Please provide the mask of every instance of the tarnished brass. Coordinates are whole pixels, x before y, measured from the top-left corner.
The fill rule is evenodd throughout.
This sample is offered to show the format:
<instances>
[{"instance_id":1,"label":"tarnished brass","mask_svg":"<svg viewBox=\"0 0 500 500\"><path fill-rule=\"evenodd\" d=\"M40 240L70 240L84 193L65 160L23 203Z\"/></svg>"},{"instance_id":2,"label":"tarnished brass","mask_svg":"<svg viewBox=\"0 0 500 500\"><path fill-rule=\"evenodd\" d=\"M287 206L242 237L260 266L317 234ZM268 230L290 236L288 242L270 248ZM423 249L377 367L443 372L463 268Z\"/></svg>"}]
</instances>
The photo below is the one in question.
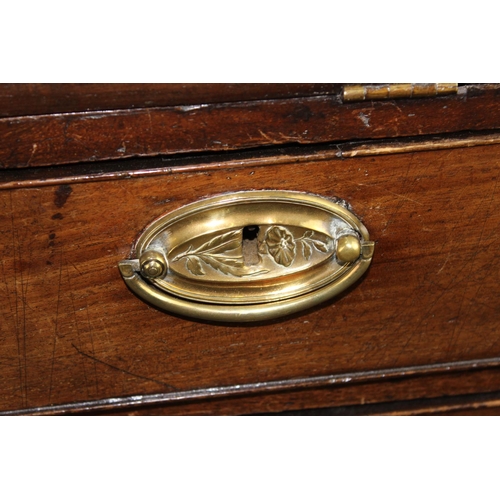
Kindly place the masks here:
<instances>
[{"instance_id":1,"label":"tarnished brass","mask_svg":"<svg viewBox=\"0 0 500 500\"><path fill-rule=\"evenodd\" d=\"M167 270L167 264L166 260L164 256L160 251L150 250L143 253L140 258L140 265L141 273L144 277L149 278L158 278L163 277Z\"/></svg>"},{"instance_id":2,"label":"tarnished brass","mask_svg":"<svg viewBox=\"0 0 500 500\"><path fill-rule=\"evenodd\" d=\"M292 313L318 304L344 290L361 276L370 264L374 247L364 226L344 202L328 199L310 194L286 191L252 191L232 193L196 202L167 214L154 222L142 233L134 246L135 252L130 259L119 262L121 273L127 285L144 300L164 310L196 318L217 321L250 321L270 319Z\"/></svg>"},{"instance_id":3,"label":"tarnished brass","mask_svg":"<svg viewBox=\"0 0 500 500\"><path fill-rule=\"evenodd\" d=\"M343 100L346 102L370 100L398 99L401 98L427 97L432 97L452 94L456 94L458 90L458 83L406 83L404 84L390 84L368 85L346 85L343 90Z\"/></svg>"}]
</instances>

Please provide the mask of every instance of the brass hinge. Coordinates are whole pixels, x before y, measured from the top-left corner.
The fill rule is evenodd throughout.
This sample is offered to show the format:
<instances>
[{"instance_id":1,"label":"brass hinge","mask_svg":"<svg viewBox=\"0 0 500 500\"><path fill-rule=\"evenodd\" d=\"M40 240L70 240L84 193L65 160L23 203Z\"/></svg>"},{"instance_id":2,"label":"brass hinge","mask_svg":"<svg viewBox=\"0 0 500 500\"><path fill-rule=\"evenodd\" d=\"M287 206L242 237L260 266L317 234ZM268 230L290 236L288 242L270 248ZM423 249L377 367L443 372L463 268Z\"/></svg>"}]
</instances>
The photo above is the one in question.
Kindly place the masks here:
<instances>
[{"instance_id":1,"label":"brass hinge","mask_svg":"<svg viewBox=\"0 0 500 500\"><path fill-rule=\"evenodd\" d=\"M343 100L349 102L355 101L376 100L411 98L432 97L445 95L456 94L458 90L458 83L409 83L407 84L388 84L366 85L346 85L343 90Z\"/></svg>"}]
</instances>

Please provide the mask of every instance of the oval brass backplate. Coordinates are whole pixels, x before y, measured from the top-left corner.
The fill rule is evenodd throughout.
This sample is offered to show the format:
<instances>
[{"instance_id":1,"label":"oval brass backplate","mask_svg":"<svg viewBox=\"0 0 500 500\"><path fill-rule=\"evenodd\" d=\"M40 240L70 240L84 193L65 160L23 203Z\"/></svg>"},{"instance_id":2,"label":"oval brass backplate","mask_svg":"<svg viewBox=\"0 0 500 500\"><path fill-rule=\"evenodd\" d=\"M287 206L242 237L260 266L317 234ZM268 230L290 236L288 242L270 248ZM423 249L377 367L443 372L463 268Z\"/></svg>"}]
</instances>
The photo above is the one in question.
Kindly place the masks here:
<instances>
[{"instance_id":1,"label":"oval brass backplate","mask_svg":"<svg viewBox=\"0 0 500 500\"><path fill-rule=\"evenodd\" d=\"M161 309L194 318L216 321L246 322L276 318L314 306L336 295L353 283L367 270L372 258L374 246L365 227L343 202L305 193L286 191L251 191L231 193L195 202L165 215L155 221L143 231L135 245L135 254L119 263L120 272L129 288L146 301Z\"/></svg>"}]
</instances>

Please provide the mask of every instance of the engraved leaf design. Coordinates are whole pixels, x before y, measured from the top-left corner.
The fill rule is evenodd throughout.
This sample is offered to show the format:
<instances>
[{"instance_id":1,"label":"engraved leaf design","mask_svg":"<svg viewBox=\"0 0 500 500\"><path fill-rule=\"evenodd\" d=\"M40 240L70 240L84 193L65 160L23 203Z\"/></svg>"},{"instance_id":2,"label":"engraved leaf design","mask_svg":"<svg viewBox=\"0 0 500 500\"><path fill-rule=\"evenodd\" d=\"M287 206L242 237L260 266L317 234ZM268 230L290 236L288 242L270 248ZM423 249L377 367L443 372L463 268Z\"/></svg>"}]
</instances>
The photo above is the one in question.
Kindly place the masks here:
<instances>
[{"instance_id":1,"label":"engraved leaf design","mask_svg":"<svg viewBox=\"0 0 500 500\"><path fill-rule=\"evenodd\" d=\"M196 251L196 253L202 253L206 252L215 253L224 253L241 247L241 230L236 230L215 237L210 240L199 247Z\"/></svg>"},{"instance_id":2,"label":"engraved leaf design","mask_svg":"<svg viewBox=\"0 0 500 500\"><path fill-rule=\"evenodd\" d=\"M216 255L207 254L203 254L199 256L202 260L211 261L217 260L221 264L233 267L239 267L237 268L243 267L243 260L239 257L224 257L226 256L216 254Z\"/></svg>"},{"instance_id":3,"label":"engraved leaf design","mask_svg":"<svg viewBox=\"0 0 500 500\"><path fill-rule=\"evenodd\" d=\"M319 240L312 239L311 241L314 246L317 250L322 252L324 253L328 251L327 245L321 241Z\"/></svg>"},{"instance_id":4,"label":"engraved leaf design","mask_svg":"<svg viewBox=\"0 0 500 500\"><path fill-rule=\"evenodd\" d=\"M239 277L267 273L269 270L260 270L248 273L244 271L244 262L241 250L242 245L241 228L215 237L193 250L192 245L184 252L176 256L172 261L175 262L185 258L187 270L196 276L205 275L203 268L202 263L226 275L231 275ZM233 251L230 255L226 253ZM240 251L235 253L236 249Z\"/></svg>"},{"instance_id":5,"label":"engraved leaf design","mask_svg":"<svg viewBox=\"0 0 500 500\"><path fill-rule=\"evenodd\" d=\"M243 263L238 261L235 262L235 259L224 259L217 255L216 256L206 255L199 256L203 261L214 269L219 271L226 275L239 275L237 269L243 267Z\"/></svg>"},{"instance_id":6,"label":"engraved leaf design","mask_svg":"<svg viewBox=\"0 0 500 500\"><path fill-rule=\"evenodd\" d=\"M205 273L202 268L201 265L200 261L197 257L193 256L194 257L187 257L186 262L186 267L192 274L197 275L205 275Z\"/></svg>"},{"instance_id":7,"label":"engraved leaf design","mask_svg":"<svg viewBox=\"0 0 500 500\"><path fill-rule=\"evenodd\" d=\"M309 260L312 254L312 249L311 245L307 242L303 240L301 240L302 246L302 253L305 259Z\"/></svg>"},{"instance_id":8,"label":"engraved leaf design","mask_svg":"<svg viewBox=\"0 0 500 500\"><path fill-rule=\"evenodd\" d=\"M264 255L268 253L266 241L262 241L262 242L258 244L258 252L259 256L262 255Z\"/></svg>"},{"instance_id":9,"label":"engraved leaf design","mask_svg":"<svg viewBox=\"0 0 500 500\"><path fill-rule=\"evenodd\" d=\"M314 237L314 231L309 230L304 233L302 237L296 239L296 241L302 243L302 253L305 259L308 260L312 257L313 248L320 252L324 253L328 252L328 244Z\"/></svg>"}]
</instances>

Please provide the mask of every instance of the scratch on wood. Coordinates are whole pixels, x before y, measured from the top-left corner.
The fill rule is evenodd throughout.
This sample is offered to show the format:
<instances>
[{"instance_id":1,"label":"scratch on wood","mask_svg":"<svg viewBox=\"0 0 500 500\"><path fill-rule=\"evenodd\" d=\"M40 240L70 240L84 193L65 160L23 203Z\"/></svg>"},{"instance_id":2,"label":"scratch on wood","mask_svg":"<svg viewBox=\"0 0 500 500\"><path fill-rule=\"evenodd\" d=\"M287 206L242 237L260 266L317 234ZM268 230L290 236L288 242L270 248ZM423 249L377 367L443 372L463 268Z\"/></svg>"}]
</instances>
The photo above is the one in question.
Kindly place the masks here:
<instances>
[{"instance_id":1,"label":"scratch on wood","mask_svg":"<svg viewBox=\"0 0 500 500\"><path fill-rule=\"evenodd\" d=\"M395 367L397 362L401 356L405 351L413 338L417 333L421 333L420 328L421 326L440 302L441 300L449 290L451 283L448 287L444 288L440 288L441 292L434 300L430 308L424 312L423 312L421 317L417 324L413 328L413 329L404 345L402 347L398 354L392 361ZM404 321L391 333L394 335L403 327L409 326ZM412 299L412 304L419 297L419 293L415 293ZM453 279L452 282L456 280L459 275L458 273ZM433 283L430 281L431 285Z\"/></svg>"},{"instance_id":2,"label":"scratch on wood","mask_svg":"<svg viewBox=\"0 0 500 500\"><path fill-rule=\"evenodd\" d=\"M486 224L489 220L491 207L494 200L498 182L497 178L492 190L488 206L484 216L482 217L483 221L481 227L481 231L476 246L476 250L468 261L468 265L471 269L466 273L464 291L457 316L459 320L462 312L462 308L466 299L467 292L473 278L471 277L475 271L474 262L475 264L478 253L484 250L482 243ZM455 322L448 349L449 353L457 344L463 328L467 321L463 320ZM471 298L464 314L466 318L474 301ZM482 203L479 203L471 219L476 220L476 214L481 207ZM474 299L476 298L482 286L480 282L474 294Z\"/></svg>"},{"instance_id":3,"label":"scratch on wood","mask_svg":"<svg viewBox=\"0 0 500 500\"><path fill-rule=\"evenodd\" d=\"M7 300L12 318L15 320L15 315L14 310L12 305L12 301L10 295L10 291L7 279L4 279L3 283L5 287ZM0 259L0 264L2 268L2 276L6 277L4 263L3 259Z\"/></svg>"},{"instance_id":4,"label":"scratch on wood","mask_svg":"<svg viewBox=\"0 0 500 500\"><path fill-rule=\"evenodd\" d=\"M63 258L62 249L61 247L60 256L59 281L58 288L58 296L57 300L55 320L54 333L54 339L52 353L51 365L51 369L49 387L49 405L51 402L52 392L55 355L58 336L58 325L59 309L61 294L62 271L63 265Z\"/></svg>"},{"instance_id":5,"label":"scratch on wood","mask_svg":"<svg viewBox=\"0 0 500 500\"><path fill-rule=\"evenodd\" d=\"M79 327L73 291L72 289L69 271L69 266L66 266L66 271L67 281L69 285L69 290L70 288L69 294L73 311L74 322L76 330L77 339L79 344L82 345L81 338L80 329ZM85 360L82 360L83 374L85 382L85 387L87 395L86 397L90 397L89 390L89 385L87 375L86 365Z\"/></svg>"},{"instance_id":6,"label":"scratch on wood","mask_svg":"<svg viewBox=\"0 0 500 500\"><path fill-rule=\"evenodd\" d=\"M382 188L381 186L381 189L390 193L393 195L406 201L408 201L421 205L423 205L423 203L403 195L399 194L388 189L384 187ZM373 185L369 185L362 183L355 183L359 186L368 186L373 187Z\"/></svg>"},{"instance_id":7,"label":"scratch on wood","mask_svg":"<svg viewBox=\"0 0 500 500\"><path fill-rule=\"evenodd\" d=\"M388 101L388 103L395 107L402 115L403 113L403 112L401 108L394 102L392 101Z\"/></svg>"},{"instance_id":8,"label":"scratch on wood","mask_svg":"<svg viewBox=\"0 0 500 500\"><path fill-rule=\"evenodd\" d=\"M452 252L450 250L450 252L447 257L444 263L440 269L438 270L436 274L440 274L442 270L443 270L447 263L450 257Z\"/></svg>"},{"instance_id":9,"label":"scratch on wood","mask_svg":"<svg viewBox=\"0 0 500 500\"><path fill-rule=\"evenodd\" d=\"M370 128L370 116L363 114L365 113L360 112L358 115L359 119L362 121L365 126L365 127Z\"/></svg>"},{"instance_id":10,"label":"scratch on wood","mask_svg":"<svg viewBox=\"0 0 500 500\"><path fill-rule=\"evenodd\" d=\"M280 142L273 139L266 134L261 130L259 128L259 132L261 135L263 137L268 141L272 143Z\"/></svg>"},{"instance_id":11,"label":"scratch on wood","mask_svg":"<svg viewBox=\"0 0 500 500\"><path fill-rule=\"evenodd\" d=\"M299 141L303 138L295 136L288 136L280 132L279 134L281 139L287 141Z\"/></svg>"},{"instance_id":12,"label":"scratch on wood","mask_svg":"<svg viewBox=\"0 0 500 500\"><path fill-rule=\"evenodd\" d=\"M27 166L29 167L34 156L38 146L37 145L35 142L32 147L32 152L30 157L26 165Z\"/></svg>"},{"instance_id":13,"label":"scratch on wood","mask_svg":"<svg viewBox=\"0 0 500 500\"><path fill-rule=\"evenodd\" d=\"M28 398L27 353L27 322L26 324L27 316L27 294L30 275L31 271L32 253L32 248L29 244L27 253L22 244L25 240L25 234L21 243L21 238L18 238L18 255L27 254L25 259L28 263L27 275L25 280L24 270L24 262L21 262L20 270L21 286L21 291L22 321L23 343L24 378L25 398L25 404L28 405Z\"/></svg>"},{"instance_id":14,"label":"scratch on wood","mask_svg":"<svg viewBox=\"0 0 500 500\"><path fill-rule=\"evenodd\" d=\"M12 235L12 250L13 260L14 282L15 304L15 325L18 361L21 398L25 407L27 406L27 387L25 370L26 372L26 353L25 346L26 332L23 333L23 346L21 343L20 329L21 327L19 307L19 301L21 298L21 304L23 303L22 298L23 285L21 280L21 297L19 297L18 286L18 276L17 269L21 254L20 251L18 239L18 233L14 219L14 209L13 205L12 192L10 192L11 231ZM17 243L17 254L16 251L16 241Z\"/></svg>"},{"instance_id":15,"label":"scratch on wood","mask_svg":"<svg viewBox=\"0 0 500 500\"><path fill-rule=\"evenodd\" d=\"M460 332L460 328L457 335L455 335L457 327L460 324L462 308L464 304L466 298L468 286L466 281L465 289L463 293L458 311L456 315L457 320L453 323L453 330L450 337L450 341L448 347L447 352L450 352L456 346Z\"/></svg>"},{"instance_id":16,"label":"scratch on wood","mask_svg":"<svg viewBox=\"0 0 500 500\"><path fill-rule=\"evenodd\" d=\"M403 195L398 194L386 189L387 191L396 196L404 200L399 202L395 209L390 216L381 234L385 234L389 226L394 222L396 214L400 211L405 201L410 201L418 203L414 200L412 200ZM408 182L409 173L413 163L414 158L414 154L412 153L402 184L401 189L405 189Z\"/></svg>"},{"instance_id":17,"label":"scratch on wood","mask_svg":"<svg viewBox=\"0 0 500 500\"><path fill-rule=\"evenodd\" d=\"M111 343L108 329L107 328L105 323L101 317L99 320L100 321L102 325L102 329L98 328L98 331L100 331L104 330L105 335L106 333L106 338L108 345L111 345Z\"/></svg>"},{"instance_id":18,"label":"scratch on wood","mask_svg":"<svg viewBox=\"0 0 500 500\"><path fill-rule=\"evenodd\" d=\"M100 363L110 368L120 372L134 377L152 382L168 388L174 390L178 390L176 387L158 380L140 375L129 371L119 367L113 365L97 358L81 350L75 345L71 342L71 346L81 355L93 360L98 363Z\"/></svg>"},{"instance_id":19,"label":"scratch on wood","mask_svg":"<svg viewBox=\"0 0 500 500\"><path fill-rule=\"evenodd\" d=\"M86 306L87 319L88 325L90 338L91 342L92 351L92 355L95 359L95 350L93 336L91 322L90 323L89 308L88 303L87 301ZM98 382L97 367L97 362L98 361L94 360L94 370L95 380L96 394L100 393L99 392Z\"/></svg>"},{"instance_id":20,"label":"scratch on wood","mask_svg":"<svg viewBox=\"0 0 500 500\"><path fill-rule=\"evenodd\" d=\"M498 182L498 178L497 178L493 187L491 196L489 201L488 208L484 217L482 217L483 221L480 235L478 240L477 249L478 249L474 255L474 259L475 258L478 252L481 251L481 245L483 237L485 226L487 222L489 219L491 207L493 202L495 198L495 193L497 188Z\"/></svg>"},{"instance_id":21,"label":"scratch on wood","mask_svg":"<svg viewBox=\"0 0 500 500\"><path fill-rule=\"evenodd\" d=\"M151 135L153 132L153 125L151 116L151 112L148 108L147 113L147 114L149 122L149 131Z\"/></svg>"},{"instance_id":22,"label":"scratch on wood","mask_svg":"<svg viewBox=\"0 0 500 500\"><path fill-rule=\"evenodd\" d=\"M80 276L83 275L83 272L79 269L78 268L72 261L71 263L72 267L77 271Z\"/></svg>"}]
</instances>

